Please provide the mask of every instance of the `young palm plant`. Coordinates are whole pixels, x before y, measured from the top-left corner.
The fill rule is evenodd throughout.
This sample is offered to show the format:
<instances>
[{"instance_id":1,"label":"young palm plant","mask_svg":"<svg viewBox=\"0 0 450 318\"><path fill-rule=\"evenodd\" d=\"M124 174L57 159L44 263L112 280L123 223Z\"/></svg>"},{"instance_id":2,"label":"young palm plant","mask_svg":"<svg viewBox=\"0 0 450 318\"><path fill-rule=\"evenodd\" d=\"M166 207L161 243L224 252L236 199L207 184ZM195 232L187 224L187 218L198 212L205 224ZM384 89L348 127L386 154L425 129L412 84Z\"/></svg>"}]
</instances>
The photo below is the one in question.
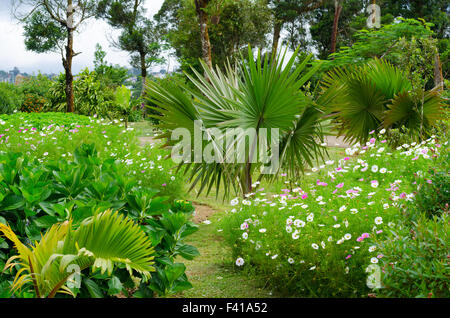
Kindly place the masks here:
<instances>
[{"instance_id":1,"label":"young palm plant","mask_svg":"<svg viewBox=\"0 0 450 318\"><path fill-rule=\"evenodd\" d=\"M58 293L64 293L75 296L72 290L65 284L73 273L73 269L76 265L81 271L90 267L94 270L99 269L104 273L111 274L116 263L124 264L131 276L133 269L141 274L145 280L150 278L150 272L154 271L153 265L154 251L151 242L140 228L131 220L115 212L108 210L83 221L78 228L74 229L71 221L55 225L43 236L40 242L36 242L34 246L28 247L21 242L8 225L0 224L0 230L8 239L12 241L18 251L18 255L11 257L6 264L5 270L16 266L19 267L11 289L16 290L28 284L33 284L35 293L38 298L45 297L52 298Z\"/></svg>"},{"instance_id":2,"label":"young palm plant","mask_svg":"<svg viewBox=\"0 0 450 318\"><path fill-rule=\"evenodd\" d=\"M322 114L311 99L302 92L301 88L317 70L320 64L305 73L305 68L312 56L308 56L299 66L293 68L299 49L287 60L286 53L277 55L277 59L262 58L259 51L256 60L250 47L247 58L242 57L233 68L228 62L223 71L218 67L211 69L202 61L204 75L193 69L194 75L186 74L195 89L180 84L164 87L158 82L149 83L146 96L155 107L150 107L159 112L162 116L154 116L160 121L159 128L166 132L158 137L168 139L164 146L175 149L179 142L170 137L176 129L183 128L190 132L191 152L189 157L195 159L182 161L180 167L185 166L192 188L199 184L198 194L207 189L208 194L215 185L217 195L222 184L226 197L232 187L237 193L246 194L253 190L253 177L273 179L281 169L295 176L302 172L306 164L312 165L313 160L323 155L321 126ZM196 146L212 153L215 160L203 160L202 153L194 152ZM268 161L273 162L277 157L280 164L274 166L263 173L257 172L265 168ZM201 134L196 136L196 123L201 123ZM255 131L254 138L248 138L247 131Z\"/></svg>"},{"instance_id":3,"label":"young palm plant","mask_svg":"<svg viewBox=\"0 0 450 318\"><path fill-rule=\"evenodd\" d=\"M131 92L128 88L123 85L119 87L115 90L114 97L114 102L120 113L123 117L125 122L125 128L128 128L128 121L129 117L133 110L134 106L132 102L131 101Z\"/></svg>"},{"instance_id":4,"label":"young palm plant","mask_svg":"<svg viewBox=\"0 0 450 318\"><path fill-rule=\"evenodd\" d=\"M324 90L323 95L318 98L317 103L324 107L326 111L332 114L339 130L339 134L344 136L348 140L353 141L366 142L371 131L384 128L399 128L403 126L408 128L422 138L432 126L435 121L439 119L442 113L443 99L437 91L412 90L412 86L406 75L387 61L376 59L363 66L353 66L345 68L338 68L328 73L322 81Z\"/></svg>"}]
</instances>

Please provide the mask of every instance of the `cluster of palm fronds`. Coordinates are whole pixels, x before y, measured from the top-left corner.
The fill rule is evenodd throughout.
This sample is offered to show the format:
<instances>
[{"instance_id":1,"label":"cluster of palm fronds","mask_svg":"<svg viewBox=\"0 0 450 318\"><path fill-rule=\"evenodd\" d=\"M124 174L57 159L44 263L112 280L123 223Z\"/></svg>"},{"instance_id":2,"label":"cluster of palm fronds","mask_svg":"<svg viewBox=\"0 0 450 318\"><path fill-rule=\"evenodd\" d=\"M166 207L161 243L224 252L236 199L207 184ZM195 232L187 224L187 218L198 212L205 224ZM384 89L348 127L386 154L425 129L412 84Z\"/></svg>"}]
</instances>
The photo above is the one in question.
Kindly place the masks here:
<instances>
[{"instance_id":1,"label":"cluster of palm fronds","mask_svg":"<svg viewBox=\"0 0 450 318\"><path fill-rule=\"evenodd\" d=\"M208 163L204 161L187 163L192 188L200 184L199 194L207 187L208 193L214 185L217 191L222 184L227 195L232 186L236 191L244 194L252 191L252 178L264 165L264 160L252 160L253 156L259 156L255 143L261 138L265 139L267 156L272 159L278 158L280 164L265 175L272 176L277 174L280 169L288 170L296 176L303 170L306 164L310 164L323 153L321 127L322 114L309 97L305 96L301 88L317 70L319 65L306 72L305 67L312 56L307 57L301 64L294 68L298 50L287 60L281 53L273 63L267 55L263 60L259 51L256 61L250 48L246 59L241 58L235 68L228 64L223 72L218 66L213 70L203 63L204 75L193 70L195 76L187 75L197 89L195 90L179 85L165 87L157 82L151 82L147 89L147 95L151 103L158 106L154 109L161 113L159 127L167 132L159 137L168 139L166 146L174 146L179 142L171 139L171 132L178 128L186 128L194 139L194 121L201 121L205 134L213 130L222 134L210 134L207 139L201 141L203 149L214 149L218 159ZM236 128L256 130L254 142L249 141L243 133L230 136L229 131ZM236 158L243 155L235 145L245 145L246 152L243 161L237 163L229 158ZM270 133L270 129L278 129L278 142L272 143L274 136ZM226 138L234 140L224 145ZM191 145L200 141L192 139ZM263 135L264 127L268 133Z\"/></svg>"},{"instance_id":2,"label":"cluster of palm fronds","mask_svg":"<svg viewBox=\"0 0 450 318\"><path fill-rule=\"evenodd\" d=\"M20 265L13 284L12 288L16 290L30 283L34 286L36 297L53 297L58 293L64 293L75 296L74 291L66 284L68 279L90 267L94 270L99 268L102 273L106 272L111 275L115 264L124 264L130 273L134 270L141 274L146 279L150 278L150 272L154 270L153 266L154 251L151 242L139 226L130 219L118 214L118 212L107 211L84 220L78 228L74 229L71 221L55 225L49 229L39 242L30 247L23 244L14 233L9 226L0 223L0 230L8 239L12 241L19 254L10 258L7 263L5 270Z\"/></svg>"},{"instance_id":3,"label":"cluster of palm fronds","mask_svg":"<svg viewBox=\"0 0 450 318\"><path fill-rule=\"evenodd\" d=\"M405 127L419 137L424 137L433 125L442 115L443 99L437 91L433 90L425 91L421 89L413 89L409 80L402 71L383 60L374 60L365 65L339 68L328 73L323 80L324 92L318 102L324 106L327 112L333 114L340 134L344 136L349 140L363 142L367 141L370 131L375 130Z\"/></svg>"}]
</instances>

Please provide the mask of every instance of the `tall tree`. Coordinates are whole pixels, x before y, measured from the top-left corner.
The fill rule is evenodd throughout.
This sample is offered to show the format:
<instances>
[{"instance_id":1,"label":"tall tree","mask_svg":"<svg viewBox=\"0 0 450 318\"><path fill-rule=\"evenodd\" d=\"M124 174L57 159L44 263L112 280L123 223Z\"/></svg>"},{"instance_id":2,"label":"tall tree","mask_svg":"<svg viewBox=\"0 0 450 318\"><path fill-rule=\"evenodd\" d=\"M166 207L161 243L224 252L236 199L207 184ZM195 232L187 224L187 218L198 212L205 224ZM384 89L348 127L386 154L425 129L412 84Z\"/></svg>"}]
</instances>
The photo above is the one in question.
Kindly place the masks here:
<instances>
[{"instance_id":1,"label":"tall tree","mask_svg":"<svg viewBox=\"0 0 450 318\"><path fill-rule=\"evenodd\" d=\"M353 42L352 36L356 30L351 23L357 22L357 29L364 27L367 17L364 11L365 6L368 5L368 1L354 0L326 0L322 6L315 10L307 17L310 25L310 31L312 40L312 44L318 52L319 59L326 59L329 54L335 52L341 46L350 46Z\"/></svg>"},{"instance_id":2,"label":"tall tree","mask_svg":"<svg viewBox=\"0 0 450 318\"><path fill-rule=\"evenodd\" d=\"M97 1L91 0L13 0L15 17L25 24L25 42L27 49L40 53L58 50L59 49L61 53L63 66L65 70L65 88L67 104L67 112L74 112L74 99L72 66L73 58L79 54L74 52L74 34L85 21L94 17Z\"/></svg>"},{"instance_id":3,"label":"tall tree","mask_svg":"<svg viewBox=\"0 0 450 318\"><path fill-rule=\"evenodd\" d=\"M268 2L269 6L272 10L274 19L273 31L272 54L276 54L281 36L281 32L283 28L286 23L296 21L294 20L301 18L305 14L315 10L323 5L325 0L269 0Z\"/></svg>"},{"instance_id":4,"label":"tall tree","mask_svg":"<svg viewBox=\"0 0 450 318\"><path fill-rule=\"evenodd\" d=\"M211 51L211 62L222 67L227 59L232 59L250 44L254 47L265 47L267 43L266 36L271 30L271 13L265 0L230 0L220 3L220 10L217 9L218 2L212 2L207 9L208 15L211 19L208 29ZM168 34L168 40L180 62L182 70L189 71L191 66L202 72L199 59L204 59L196 8L193 1L175 0L165 0L159 12L154 16L160 27Z\"/></svg>"},{"instance_id":5,"label":"tall tree","mask_svg":"<svg viewBox=\"0 0 450 318\"><path fill-rule=\"evenodd\" d=\"M154 65L162 63L165 60L161 57L162 47L162 37L155 25L153 21L145 16L146 12L144 5L146 0L101 0L98 7L97 16L104 18L114 28L121 30L121 33L117 41L112 40L113 46L122 50L129 52L131 56L130 64L134 67L140 69L143 84L141 95L143 95L149 68Z\"/></svg>"}]
</instances>

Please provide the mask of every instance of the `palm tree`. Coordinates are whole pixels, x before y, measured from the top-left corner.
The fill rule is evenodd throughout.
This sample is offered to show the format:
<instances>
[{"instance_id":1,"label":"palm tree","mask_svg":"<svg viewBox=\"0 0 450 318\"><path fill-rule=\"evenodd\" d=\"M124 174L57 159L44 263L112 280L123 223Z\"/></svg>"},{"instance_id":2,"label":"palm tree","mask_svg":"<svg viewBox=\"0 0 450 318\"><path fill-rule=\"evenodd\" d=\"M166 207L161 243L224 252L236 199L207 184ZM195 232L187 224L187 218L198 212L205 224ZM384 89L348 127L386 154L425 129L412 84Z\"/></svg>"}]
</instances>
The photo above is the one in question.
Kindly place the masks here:
<instances>
[{"instance_id":1,"label":"palm tree","mask_svg":"<svg viewBox=\"0 0 450 318\"><path fill-rule=\"evenodd\" d=\"M147 88L147 97L161 115L153 116L160 120L159 128L166 132L158 137L167 139L166 147L175 147L179 142L170 139L172 132L179 128L186 128L191 134L191 145L199 141L194 139L196 121L201 122L208 140L202 140L202 149L213 149L217 159L212 162L197 159L193 162L181 163L190 173L191 190L199 183L199 194L207 188L208 194L215 185L217 194L222 183L226 197L231 187L236 191L246 195L253 190L252 177L260 169L265 168L260 159L264 157L256 150L257 140L267 147L267 153L271 160L279 159L280 165L269 171L259 175L259 179L265 176L271 179L282 169L295 176L304 170L304 166L323 154L321 126L322 113L310 98L300 90L321 65L313 66L309 71L303 72L311 57L307 57L301 64L294 68L299 49L286 61L286 51L272 61L267 54L262 60L259 50L256 62L250 47L247 59L241 58L233 68L228 62L223 72L218 67L211 69L201 60L205 76L193 69L194 75L185 74L197 89L187 88L181 84L165 87L158 82L151 82ZM255 138L248 140L242 131L234 135L229 132L234 130L255 131ZM237 163L231 159L238 157L244 159ZM224 146L226 139L231 141Z\"/></svg>"},{"instance_id":2,"label":"palm tree","mask_svg":"<svg viewBox=\"0 0 450 318\"><path fill-rule=\"evenodd\" d=\"M414 90L407 76L387 61L376 59L362 66L353 66L337 68L329 72L322 81L323 93L317 101L326 111L332 114L340 134L344 136L346 140L364 142L369 138L369 134L372 130L398 128L405 126L420 137L424 137L426 133L440 117L442 113L443 99L436 90L425 91L421 90Z\"/></svg>"},{"instance_id":3,"label":"palm tree","mask_svg":"<svg viewBox=\"0 0 450 318\"><path fill-rule=\"evenodd\" d=\"M102 274L106 272L111 276L115 263L124 264L131 275L133 270L141 274L145 280L150 278L150 272L154 271L153 265L154 251L151 242L138 225L124 216L109 210L84 220L77 229L73 229L71 221L52 226L42 238L40 242L36 242L34 246L28 247L21 242L8 225L0 224L0 230L7 238L13 242L19 254L10 258L6 264L5 269L20 266L11 289L16 290L31 282L37 298L45 297L52 298L58 293L64 293L75 296L70 288L65 284L72 274L71 266L78 266L81 271L87 268L100 269Z\"/></svg>"}]
</instances>

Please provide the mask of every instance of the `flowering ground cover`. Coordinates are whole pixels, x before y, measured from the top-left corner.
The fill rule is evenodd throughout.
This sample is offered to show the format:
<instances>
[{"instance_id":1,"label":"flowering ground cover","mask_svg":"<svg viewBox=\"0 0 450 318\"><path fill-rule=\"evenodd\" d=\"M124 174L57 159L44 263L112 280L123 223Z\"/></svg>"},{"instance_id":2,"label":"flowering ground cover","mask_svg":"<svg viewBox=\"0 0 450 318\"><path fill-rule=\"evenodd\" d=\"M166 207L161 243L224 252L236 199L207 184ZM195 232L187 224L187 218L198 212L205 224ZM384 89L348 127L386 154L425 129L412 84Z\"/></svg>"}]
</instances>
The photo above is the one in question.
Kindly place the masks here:
<instances>
[{"instance_id":1,"label":"flowering ground cover","mask_svg":"<svg viewBox=\"0 0 450 318\"><path fill-rule=\"evenodd\" d=\"M356 145L346 150L347 156L339 160L329 160L323 165L313 168L314 173L294 187L283 189L281 193L268 197L263 188L241 200L236 198L231 202L234 206L222 220L220 226L228 243L232 247L235 264L245 270L263 273L273 286L290 295L318 297L361 297L373 292L380 295L410 297L415 296L448 296L448 201L442 212L429 219L423 219L424 210L414 211L415 197L423 192L423 188L433 185L435 175L432 168L441 164L445 173L448 177L448 142L440 143L433 137L421 143L406 144L396 149L390 149L380 133L364 145ZM411 222L415 222L417 237L408 237L408 232L412 231ZM435 228L433 233L426 235L425 228ZM407 263L401 259L411 259Z\"/></svg>"},{"instance_id":2,"label":"flowering ground cover","mask_svg":"<svg viewBox=\"0 0 450 318\"><path fill-rule=\"evenodd\" d=\"M416 297L448 296L448 143L433 137L421 143L406 144L396 149L390 149L383 134L374 135L367 144L343 149L330 148L328 158L307 170L302 180L290 180L283 172L275 183L256 182L257 190L243 199L234 199L228 204L203 195L195 199L195 191L186 195L182 176L174 172L172 161L165 159L168 153L153 144L140 145L136 134L147 135L130 128L126 130L120 122L75 115L18 113L0 117L0 208L0 223L9 224L22 242L37 240L52 225L71 218L76 226L97 209L118 209L142 227L156 247L157 270L148 284L133 285L124 269L119 266L111 276L97 273L85 274L81 289L72 291L79 297L103 297L121 293L131 297L143 297L176 295L184 297L272 297L285 296L330 297L366 297L370 295L394 297ZM217 212L199 225L194 225L189 218L194 209L184 201L173 200L186 197L211 205ZM9 297L15 271L0 275L0 297ZM7 240L0 239L0 267L15 251ZM83 173L78 191L69 180L82 165ZM14 295L20 297L34 297L32 291L26 289ZM181 274L173 281L167 280L171 273ZM158 214L159 221L152 220L152 214ZM185 257L186 267L179 261ZM186 232L180 236L178 230Z\"/></svg>"},{"instance_id":3,"label":"flowering ground cover","mask_svg":"<svg viewBox=\"0 0 450 318\"><path fill-rule=\"evenodd\" d=\"M182 180L171 174L172 162L163 159L168 153L151 144L141 148L132 128L125 129L119 120L110 121L100 118L58 113L17 113L13 115L0 115L0 151L15 152L20 152L26 155L29 160L36 159L41 162L62 158L70 158L73 154L73 150L83 144L94 144L100 158L117 160L129 174L138 178L140 185L157 189L164 195L182 194Z\"/></svg>"}]
</instances>

